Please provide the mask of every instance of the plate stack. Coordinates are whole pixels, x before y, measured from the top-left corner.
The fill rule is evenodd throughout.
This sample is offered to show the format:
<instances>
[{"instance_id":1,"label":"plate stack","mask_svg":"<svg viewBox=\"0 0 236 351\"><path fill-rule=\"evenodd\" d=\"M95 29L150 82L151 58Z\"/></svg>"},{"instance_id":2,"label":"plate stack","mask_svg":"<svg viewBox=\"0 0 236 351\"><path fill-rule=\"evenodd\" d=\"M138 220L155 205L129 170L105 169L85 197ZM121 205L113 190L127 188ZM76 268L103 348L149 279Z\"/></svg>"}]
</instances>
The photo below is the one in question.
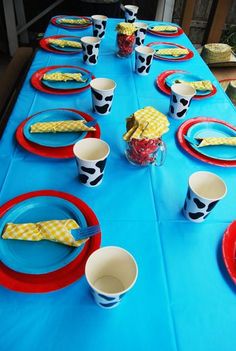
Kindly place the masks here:
<instances>
[{"instance_id":1,"label":"plate stack","mask_svg":"<svg viewBox=\"0 0 236 351\"><path fill-rule=\"evenodd\" d=\"M207 64L212 63L225 62L230 61L231 57L231 48L229 45L220 43L210 43L212 44L207 44L203 46L202 52L201 55L204 60Z\"/></svg>"}]
</instances>

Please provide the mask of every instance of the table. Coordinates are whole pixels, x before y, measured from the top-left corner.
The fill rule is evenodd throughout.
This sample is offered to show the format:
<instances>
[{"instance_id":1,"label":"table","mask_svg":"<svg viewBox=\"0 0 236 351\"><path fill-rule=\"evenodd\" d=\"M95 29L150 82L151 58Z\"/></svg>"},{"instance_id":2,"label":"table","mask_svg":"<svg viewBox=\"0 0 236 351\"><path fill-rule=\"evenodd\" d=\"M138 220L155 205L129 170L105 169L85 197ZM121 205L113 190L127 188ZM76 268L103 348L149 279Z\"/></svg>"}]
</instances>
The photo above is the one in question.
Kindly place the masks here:
<instances>
[{"instance_id":1,"label":"table","mask_svg":"<svg viewBox=\"0 0 236 351\"><path fill-rule=\"evenodd\" d=\"M186 69L212 80L219 92L211 98L200 101L193 101L188 117L204 116L215 117L233 123L236 114L233 106L186 36L168 40L186 46L195 52L194 59L180 63L175 63L156 60L153 64L149 77L138 76L133 73L134 57L122 60L115 57L115 27L117 20L109 19L105 38L101 45L99 63L91 69L97 77L109 77L118 82L112 112L109 116L98 117L92 114L90 92L66 96L51 96L38 92L31 87L29 80L33 72L42 67L57 64L68 64L84 67L81 55L68 56L51 54L38 50L21 91L0 144L0 174L1 204L22 193L43 189L56 189L70 193L82 199L94 210L100 221L102 229L102 245L118 245L128 250L136 257L139 267L139 276L136 284L117 309L104 310L97 307L88 293L88 287L84 277L70 286L58 291L46 294L21 294L0 287L0 315L1 319L0 346L1 351L56 350L98 350L109 351L132 350L139 351L159 350L163 351L216 350L232 351L236 341L235 326L235 288L231 283L224 268L221 255L221 240L224 230L235 217L235 200L236 196L235 169L225 169L204 164L182 153L175 142L175 134L180 122L171 119L170 131L164 136L168 149L167 161L161 168L151 167L138 168L131 165L125 160L122 136L125 130L125 118L139 108L150 105L167 114L170 99L158 91L154 83L156 76L166 69ZM70 107L86 111L99 119L103 139L110 144L111 152L102 186L92 189L85 187L78 182L75 160L57 160L42 158L29 153L16 144L14 133L19 123L28 116L46 108ZM228 186L228 194L203 224L192 224L181 215L189 174L199 170L207 170L215 172L224 179ZM68 31L49 25L45 36L68 33ZM90 28L82 32L72 32L78 35L90 35ZM157 41L157 37L148 35L145 42Z\"/></svg>"}]
</instances>

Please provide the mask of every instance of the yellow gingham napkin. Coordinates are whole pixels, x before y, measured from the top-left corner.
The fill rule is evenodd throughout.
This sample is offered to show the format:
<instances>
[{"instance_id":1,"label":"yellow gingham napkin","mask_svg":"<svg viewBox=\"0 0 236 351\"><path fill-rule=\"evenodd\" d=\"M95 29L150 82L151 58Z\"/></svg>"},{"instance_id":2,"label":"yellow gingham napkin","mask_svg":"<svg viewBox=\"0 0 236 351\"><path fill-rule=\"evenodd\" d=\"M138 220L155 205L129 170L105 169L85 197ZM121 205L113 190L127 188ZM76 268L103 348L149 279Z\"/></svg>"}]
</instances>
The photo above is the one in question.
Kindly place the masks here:
<instances>
[{"instance_id":1,"label":"yellow gingham napkin","mask_svg":"<svg viewBox=\"0 0 236 351\"><path fill-rule=\"evenodd\" d=\"M156 54L161 55L165 55L163 56L167 55L177 57L183 55L187 55L189 53L188 49L176 48L168 48L164 49L160 49L156 50Z\"/></svg>"},{"instance_id":2,"label":"yellow gingham napkin","mask_svg":"<svg viewBox=\"0 0 236 351\"><path fill-rule=\"evenodd\" d=\"M56 72L52 73L45 73L43 76L43 80L52 81L65 81L63 82L70 81L85 82L88 80L82 78L82 74L80 73L69 73Z\"/></svg>"},{"instance_id":3,"label":"yellow gingham napkin","mask_svg":"<svg viewBox=\"0 0 236 351\"><path fill-rule=\"evenodd\" d=\"M62 18L60 20L59 18L59 23L68 24L86 24L90 23L90 21L86 19L83 18L79 19L78 19Z\"/></svg>"},{"instance_id":4,"label":"yellow gingham napkin","mask_svg":"<svg viewBox=\"0 0 236 351\"><path fill-rule=\"evenodd\" d=\"M2 237L4 239L10 239L32 241L36 241L47 240L52 241L71 246L77 247L83 244L87 239L79 240L75 240L73 236L70 231L79 227L75 220L68 219L66 220L53 220L41 222L34 223L30 223L18 224L10 223L6 224Z\"/></svg>"},{"instance_id":5,"label":"yellow gingham napkin","mask_svg":"<svg viewBox=\"0 0 236 351\"><path fill-rule=\"evenodd\" d=\"M123 136L124 141L129 141L132 139L152 139L159 138L170 129L168 128L169 122L166 116L151 106L148 106L144 108L137 111L131 116L127 120L127 132Z\"/></svg>"},{"instance_id":6,"label":"yellow gingham napkin","mask_svg":"<svg viewBox=\"0 0 236 351\"><path fill-rule=\"evenodd\" d=\"M211 82L207 80L199 81L187 82L183 80L176 80L176 83L183 83L191 86L197 90L202 91L211 91L213 90L213 86Z\"/></svg>"},{"instance_id":7,"label":"yellow gingham napkin","mask_svg":"<svg viewBox=\"0 0 236 351\"><path fill-rule=\"evenodd\" d=\"M159 32L175 32L179 29L175 26L165 25L161 25L159 26L155 26L151 28L151 30Z\"/></svg>"},{"instance_id":8,"label":"yellow gingham napkin","mask_svg":"<svg viewBox=\"0 0 236 351\"><path fill-rule=\"evenodd\" d=\"M198 147L210 146L217 145L225 145L236 146L236 137L209 137L205 138L197 138L195 139L200 141Z\"/></svg>"},{"instance_id":9,"label":"yellow gingham napkin","mask_svg":"<svg viewBox=\"0 0 236 351\"><path fill-rule=\"evenodd\" d=\"M48 43L51 44L53 44L59 47L63 47L61 48L67 47L78 48L82 48L82 46L80 42L70 40L54 39L50 39L52 38L48 39Z\"/></svg>"},{"instance_id":10,"label":"yellow gingham napkin","mask_svg":"<svg viewBox=\"0 0 236 351\"><path fill-rule=\"evenodd\" d=\"M72 132L89 131L93 131L97 130L93 127L89 127L84 124L88 121L82 120L69 120L67 121L46 122L41 122L33 124L30 127L30 133L47 133L68 132Z\"/></svg>"},{"instance_id":11,"label":"yellow gingham napkin","mask_svg":"<svg viewBox=\"0 0 236 351\"><path fill-rule=\"evenodd\" d=\"M132 23L120 22L122 23L120 23L116 26L116 30L118 33L127 35L131 35L137 30L134 24Z\"/></svg>"}]
</instances>

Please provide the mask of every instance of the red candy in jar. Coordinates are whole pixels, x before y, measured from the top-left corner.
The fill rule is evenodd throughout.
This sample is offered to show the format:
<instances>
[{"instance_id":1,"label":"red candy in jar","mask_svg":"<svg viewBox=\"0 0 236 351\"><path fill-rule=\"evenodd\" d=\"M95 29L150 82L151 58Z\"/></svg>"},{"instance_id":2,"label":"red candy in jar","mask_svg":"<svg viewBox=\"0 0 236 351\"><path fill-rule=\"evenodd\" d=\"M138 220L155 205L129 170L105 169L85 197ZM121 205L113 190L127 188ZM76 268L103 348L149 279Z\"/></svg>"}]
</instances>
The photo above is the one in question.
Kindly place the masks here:
<instances>
[{"instance_id":1,"label":"red candy in jar","mask_svg":"<svg viewBox=\"0 0 236 351\"><path fill-rule=\"evenodd\" d=\"M117 39L118 51L117 55L121 57L125 57L131 55L133 51L135 42L135 35L133 34L129 35L117 33Z\"/></svg>"},{"instance_id":2,"label":"red candy in jar","mask_svg":"<svg viewBox=\"0 0 236 351\"><path fill-rule=\"evenodd\" d=\"M128 148L126 152L126 154L128 158L132 163L140 165L146 165L154 163L156 158L156 153L160 144L160 139L131 139L128 143Z\"/></svg>"}]
</instances>

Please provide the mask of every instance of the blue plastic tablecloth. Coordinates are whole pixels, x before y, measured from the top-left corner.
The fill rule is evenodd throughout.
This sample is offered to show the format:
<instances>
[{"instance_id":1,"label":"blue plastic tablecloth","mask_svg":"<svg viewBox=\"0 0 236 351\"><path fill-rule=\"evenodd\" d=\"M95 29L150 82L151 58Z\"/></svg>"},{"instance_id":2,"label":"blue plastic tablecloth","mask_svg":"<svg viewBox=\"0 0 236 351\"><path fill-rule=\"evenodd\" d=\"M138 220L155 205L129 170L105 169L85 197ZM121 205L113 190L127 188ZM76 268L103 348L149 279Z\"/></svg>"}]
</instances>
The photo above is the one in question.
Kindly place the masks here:
<instances>
[{"instance_id":1,"label":"blue plastic tablecloth","mask_svg":"<svg viewBox=\"0 0 236 351\"><path fill-rule=\"evenodd\" d=\"M164 113L168 113L169 97L156 90L154 81L161 72L170 69L184 69L212 80L219 92L211 98L193 102L187 118L202 116L215 117L233 123L236 116L235 109L208 68L185 35L170 39L147 35L145 43L156 41L168 41L183 45L194 51L194 58L180 63L154 60L149 76L143 77L134 74L134 58L120 59L115 56L115 26L118 21L109 19L105 38L101 45L98 64L90 68L96 77L108 77L114 79L117 83L112 111L109 116L99 117L92 113L90 90L79 94L64 96L49 95L36 91L30 84L30 77L37 70L43 67L58 64L76 65L87 68L82 61L82 55L58 55L38 50L0 143L0 204L20 194L35 190L54 189L71 193L82 199L94 210L100 221L102 229L102 245L118 245L128 250L136 257L139 267L139 275L136 285L124 299L119 307L112 310L103 310L96 306L88 292L88 287L84 277L70 286L55 292L44 294L27 294L12 292L0 286L0 351L57 350L89 350L116 351L124 350L199 351L232 351L236 343L235 323L236 319L235 308L236 290L228 278L221 258L221 239L226 228L236 215L236 169L226 169L205 164L184 154L177 146L174 135L181 122L170 120L170 131L164 137L169 152L163 167L138 168L129 164L125 158L122 136L125 130L125 118L139 108L151 105ZM14 134L19 123L28 116L45 109L58 107L75 108L86 112L97 118L101 127L102 138L111 145L111 153L102 185L92 190L78 183L76 161L47 159L29 153L16 144ZM228 187L227 197L221 201L203 225L190 223L181 215L189 174L199 170L207 170L215 172L224 179ZM45 35L68 34L72 32L49 25ZM83 31L73 31L72 35L91 35L91 27Z\"/></svg>"}]
</instances>

